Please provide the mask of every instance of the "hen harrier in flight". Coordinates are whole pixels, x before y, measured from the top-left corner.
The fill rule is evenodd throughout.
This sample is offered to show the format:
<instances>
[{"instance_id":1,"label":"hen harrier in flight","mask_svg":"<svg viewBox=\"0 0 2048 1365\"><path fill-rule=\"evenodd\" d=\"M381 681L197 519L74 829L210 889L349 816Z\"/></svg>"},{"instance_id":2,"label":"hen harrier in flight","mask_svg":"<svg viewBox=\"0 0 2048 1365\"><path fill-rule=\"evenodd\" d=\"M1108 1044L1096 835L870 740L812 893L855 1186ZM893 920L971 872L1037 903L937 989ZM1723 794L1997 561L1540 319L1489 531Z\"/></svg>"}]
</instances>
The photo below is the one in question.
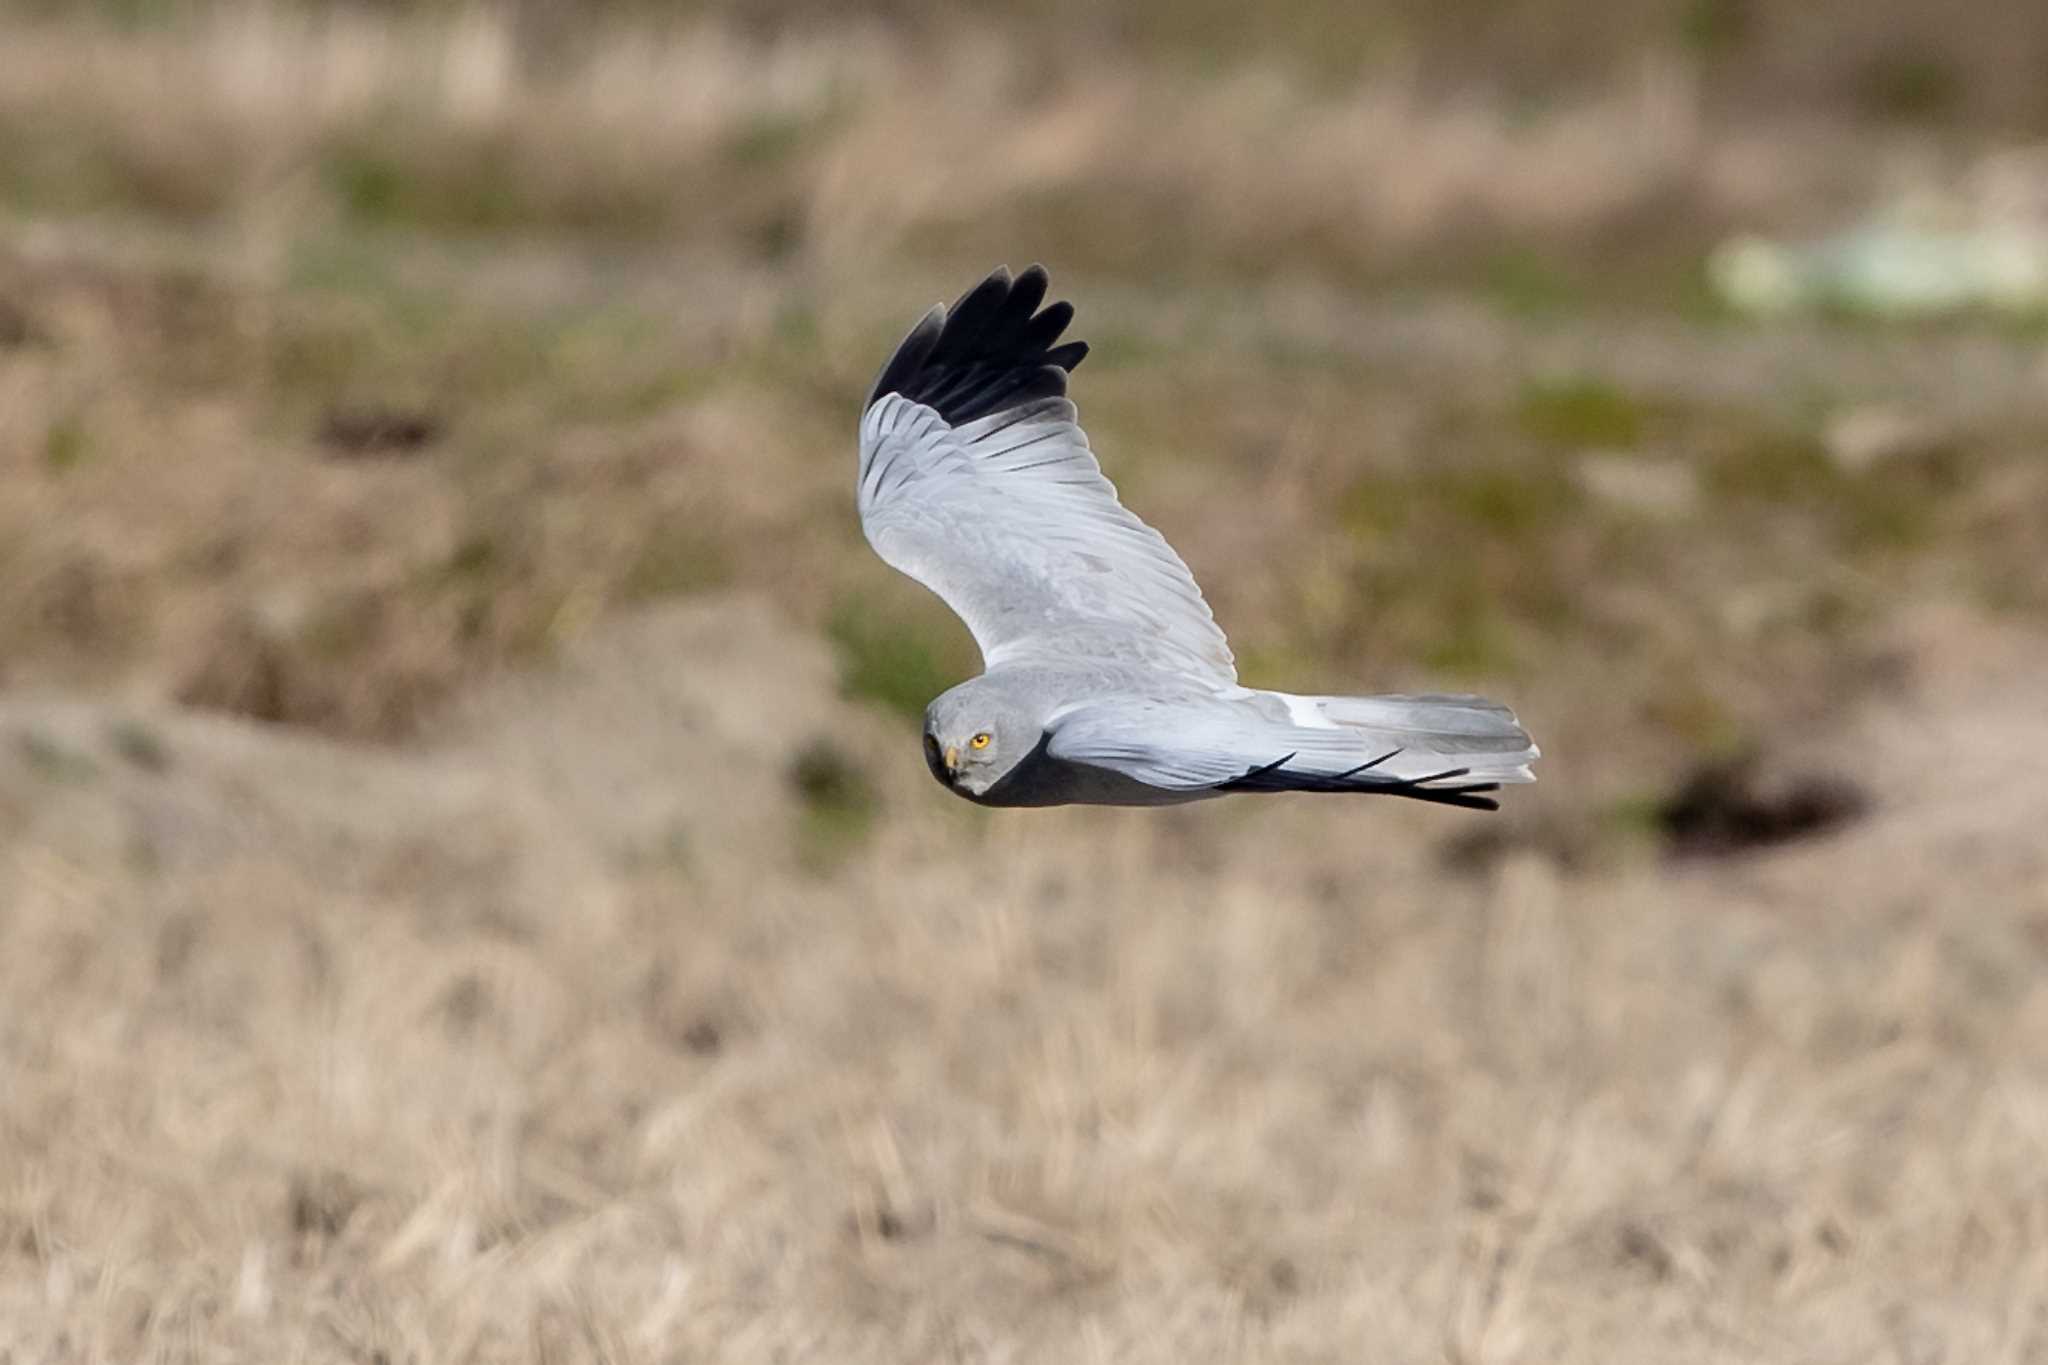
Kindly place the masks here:
<instances>
[{"instance_id":1,"label":"hen harrier in flight","mask_svg":"<svg viewBox=\"0 0 2048 1365\"><path fill-rule=\"evenodd\" d=\"M1040 308L1049 281L1036 265L1014 278L1000 268L952 306L932 308L897 348L870 392L861 422L857 501L866 537L884 561L931 589L965 621L984 657L984 673L939 695L925 714L924 751L933 775L957 794L986 806L1167 805L1237 792L1313 791L1392 795L1475 809L1496 809L1499 784L1529 782L1537 749L1506 706L1472 695L1301 696L1240 686L1230 650L1189 570L1161 536L1123 506L1092 454L1065 386L1088 349L1083 341L1057 342L1074 315L1066 301Z\"/></svg>"}]
</instances>

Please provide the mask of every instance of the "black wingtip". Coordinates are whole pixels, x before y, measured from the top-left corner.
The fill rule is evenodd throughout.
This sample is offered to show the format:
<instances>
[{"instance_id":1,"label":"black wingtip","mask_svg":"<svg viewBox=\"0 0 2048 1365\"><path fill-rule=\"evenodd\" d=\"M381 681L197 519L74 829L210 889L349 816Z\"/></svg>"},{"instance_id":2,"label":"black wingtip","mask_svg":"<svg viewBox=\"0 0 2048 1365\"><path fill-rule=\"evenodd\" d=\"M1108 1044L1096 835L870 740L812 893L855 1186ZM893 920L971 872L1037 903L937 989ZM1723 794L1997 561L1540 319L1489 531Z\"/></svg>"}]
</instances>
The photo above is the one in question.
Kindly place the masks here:
<instances>
[{"instance_id":1,"label":"black wingtip","mask_svg":"<svg viewBox=\"0 0 2048 1365\"><path fill-rule=\"evenodd\" d=\"M1050 282L1045 269L1034 263L1013 278L1006 267L999 267L947 309L933 308L895 350L870 392L866 407L893 393L934 408L949 425L957 426L1032 401L1065 395L1068 374L1087 356L1087 343L1078 341L1055 345L1073 317L1072 305L1060 300L1040 309Z\"/></svg>"},{"instance_id":2,"label":"black wingtip","mask_svg":"<svg viewBox=\"0 0 2048 1365\"><path fill-rule=\"evenodd\" d=\"M1216 790L1224 792L1281 792L1294 791L1386 795L1474 810L1497 811L1500 803L1487 794L1500 790L1498 782L1481 782L1450 786L1430 786L1425 784L1454 780L1466 775L1467 769L1452 769L1416 778L1390 778L1370 771L1400 751L1396 750L1350 770L1332 774L1289 770L1285 765L1295 757L1291 753L1275 762L1251 768L1240 777L1219 785Z\"/></svg>"}]
</instances>

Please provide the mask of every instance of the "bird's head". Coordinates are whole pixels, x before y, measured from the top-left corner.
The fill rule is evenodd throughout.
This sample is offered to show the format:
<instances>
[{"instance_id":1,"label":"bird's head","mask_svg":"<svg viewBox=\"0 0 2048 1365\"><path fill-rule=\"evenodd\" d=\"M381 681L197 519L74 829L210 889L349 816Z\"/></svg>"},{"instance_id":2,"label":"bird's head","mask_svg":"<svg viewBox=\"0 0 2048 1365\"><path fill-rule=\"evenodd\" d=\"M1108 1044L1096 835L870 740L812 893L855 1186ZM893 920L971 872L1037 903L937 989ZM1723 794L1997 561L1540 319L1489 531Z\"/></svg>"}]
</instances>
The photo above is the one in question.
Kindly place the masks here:
<instances>
[{"instance_id":1,"label":"bird's head","mask_svg":"<svg viewBox=\"0 0 2048 1365\"><path fill-rule=\"evenodd\" d=\"M927 763L936 778L957 793L971 799L983 796L1037 747L1044 727L1032 711L983 676L957 686L934 700L926 711L923 743Z\"/></svg>"}]
</instances>

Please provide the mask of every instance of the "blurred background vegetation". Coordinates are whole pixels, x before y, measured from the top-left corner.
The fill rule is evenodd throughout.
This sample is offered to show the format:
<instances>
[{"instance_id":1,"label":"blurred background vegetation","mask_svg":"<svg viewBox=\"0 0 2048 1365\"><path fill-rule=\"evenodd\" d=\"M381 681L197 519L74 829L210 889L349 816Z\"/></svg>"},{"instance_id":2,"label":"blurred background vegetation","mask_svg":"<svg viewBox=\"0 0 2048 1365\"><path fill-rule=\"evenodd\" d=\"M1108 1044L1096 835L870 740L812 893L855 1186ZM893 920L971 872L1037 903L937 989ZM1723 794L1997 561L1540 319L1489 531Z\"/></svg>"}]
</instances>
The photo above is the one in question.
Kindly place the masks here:
<instances>
[{"instance_id":1,"label":"blurred background vegetation","mask_svg":"<svg viewBox=\"0 0 2048 1365\"><path fill-rule=\"evenodd\" d=\"M1882 625L1897 604L1929 592L2038 616L2048 587L2030 565L2045 525L2040 310L1973 311L1901 325L1830 312L1758 321L1730 308L1705 269L1715 243L1737 232L1825 233L1901 193L1977 194L1984 157L2024 158L2048 123L2048 14L2037 6L1566 0L1361 6L808 4L236 5L8 1L0 10L0 335L9 379L0 416L0 620L10 681L126 682L194 702L359 737L400 738L478 668L544 656L564 634L630 602L761 584L841 650L848 688L906 713L973 661L962 631L866 555L844 495L853 407L904 322L998 262L1048 261L1095 349L1076 394L1114 478L1192 559L1255 682L1335 689L1441 680L1524 695L1569 752L1581 716L1624 787L1687 754L1736 750L1883 677Z\"/></svg>"}]
</instances>

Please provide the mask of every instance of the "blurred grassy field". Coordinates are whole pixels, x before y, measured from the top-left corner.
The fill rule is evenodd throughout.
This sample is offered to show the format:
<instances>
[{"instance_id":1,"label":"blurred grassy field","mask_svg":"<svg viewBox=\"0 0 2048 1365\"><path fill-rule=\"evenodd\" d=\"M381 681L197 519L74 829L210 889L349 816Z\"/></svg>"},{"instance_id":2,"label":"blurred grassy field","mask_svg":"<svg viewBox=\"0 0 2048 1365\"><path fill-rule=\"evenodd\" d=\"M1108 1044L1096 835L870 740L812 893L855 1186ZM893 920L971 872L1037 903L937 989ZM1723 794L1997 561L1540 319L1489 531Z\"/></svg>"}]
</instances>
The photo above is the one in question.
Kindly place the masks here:
<instances>
[{"instance_id":1,"label":"blurred grassy field","mask_svg":"<svg viewBox=\"0 0 2048 1365\"><path fill-rule=\"evenodd\" d=\"M2048 730L2038 682L2048 657L2048 330L2027 316L1892 327L1817 317L1757 326L1720 309L1699 261L1730 230L1811 231L2048 126L2048 20L2030 7L1545 3L1289 9L875 6L67 6L11 0L0 28L0 1359L2033 1360L2048 1351L2048 989ZM854 411L886 349L931 300L1040 259L1094 348L1073 389L1107 472L1191 562L1253 683L1325 691L1465 686L1510 698L1546 748L1541 783L1493 820L1307 799L1089 817L966 810L928 782L908 718L976 663L963 629L865 548L850 503ZM1818 771L1868 793L1868 817L1829 837L1723 860L1672 860L1658 812L1687 771L1761 751L1772 782Z\"/></svg>"}]
</instances>

